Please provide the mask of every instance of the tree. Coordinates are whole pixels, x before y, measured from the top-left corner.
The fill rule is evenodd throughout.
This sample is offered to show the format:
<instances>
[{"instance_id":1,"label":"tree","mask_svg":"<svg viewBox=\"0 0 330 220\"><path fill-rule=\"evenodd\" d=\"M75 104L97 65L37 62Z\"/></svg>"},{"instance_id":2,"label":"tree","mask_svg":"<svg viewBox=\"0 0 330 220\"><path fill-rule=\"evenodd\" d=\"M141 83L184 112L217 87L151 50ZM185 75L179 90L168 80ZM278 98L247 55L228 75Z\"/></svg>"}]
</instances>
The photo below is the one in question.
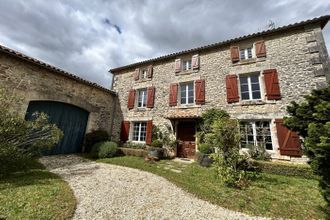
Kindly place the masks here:
<instances>
[{"instance_id":1,"label":"tree","mask_svg":"<svg viewBox=\"0 0 330 220\"><path fill-rule=\"evenodd\" d=\"M62 131L55 125L48 122L48 116L43 113L35 113L33 116L35 120L29 121L25 120L22 116L13 111L13 105L20 102L19 98L10 94L3 89L0 88L0 174L8 173L8 172L23 168L24 164L20 163L20 162L28 160L37 155L44 149L50 148L59 142L63 135Z\"/></svg>"},{"instance_id":2,"label":"tree","mask_svg":"<svg viewBox=\"0 0 330 220\"><path fill-rule=\"evenodd\" d=\"M330 215L330 81L328 87L323 89L313 90L310 95L304 96L305 100L301 103L292 102L290 106L288 106L287 110L290 116L285 118L284 123L291 130L298 132L299 135L303 137L304 152L310 159L310 164L315 174L320 175L320 186L324 197L327 203L328 203L327 210L328 215Z\"/></svg>"}]
</instances>

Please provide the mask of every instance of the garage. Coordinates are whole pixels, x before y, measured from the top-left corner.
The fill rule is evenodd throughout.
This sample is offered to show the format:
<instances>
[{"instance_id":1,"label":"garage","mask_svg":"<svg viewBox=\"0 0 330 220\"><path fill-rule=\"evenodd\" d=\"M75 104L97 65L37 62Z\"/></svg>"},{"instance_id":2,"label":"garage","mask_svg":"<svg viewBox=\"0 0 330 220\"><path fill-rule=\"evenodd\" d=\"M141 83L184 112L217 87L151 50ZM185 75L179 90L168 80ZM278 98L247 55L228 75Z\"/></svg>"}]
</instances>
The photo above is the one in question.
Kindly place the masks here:
<instances>
[{"instance_id":1,"label":"garage","mask_svg":"<svg viewBox=\"0 0 330 220\"><path fill-rule=\"evenodd\" d=\"M26 119L31 121L34 112L42 112L46 113L49 117L50 122L57 125L63 132L64 136L60 142L50 150L44 152L45 155L68 154L73 153L77 153L82 151L82 146L87 124L89 113L85 110L76 106L69 104L60 102L50 101L30 101L28 107L26 114Z\"/></svg>"}]
</instances>

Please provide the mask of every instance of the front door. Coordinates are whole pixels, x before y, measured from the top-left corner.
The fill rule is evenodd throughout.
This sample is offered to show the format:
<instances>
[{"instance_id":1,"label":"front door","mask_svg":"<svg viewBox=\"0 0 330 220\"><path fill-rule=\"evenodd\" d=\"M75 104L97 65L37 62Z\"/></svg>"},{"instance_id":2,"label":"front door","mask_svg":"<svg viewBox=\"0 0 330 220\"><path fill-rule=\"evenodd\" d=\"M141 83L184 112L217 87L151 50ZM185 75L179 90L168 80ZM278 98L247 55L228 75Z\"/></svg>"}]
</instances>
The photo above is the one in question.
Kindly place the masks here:
<instances>
[{"instance_id":1,"label":"front door","mask_svg":"<svg viewBox=\"0 0 330 220\"><path fill-rule=\"evenodd\" d=\"M189 158L193 158L195 154L195 141L196 125L195 121L180 121L177 128L177 137L178 143L177 156L180 157Z\"/></svg>"}]
</instances>

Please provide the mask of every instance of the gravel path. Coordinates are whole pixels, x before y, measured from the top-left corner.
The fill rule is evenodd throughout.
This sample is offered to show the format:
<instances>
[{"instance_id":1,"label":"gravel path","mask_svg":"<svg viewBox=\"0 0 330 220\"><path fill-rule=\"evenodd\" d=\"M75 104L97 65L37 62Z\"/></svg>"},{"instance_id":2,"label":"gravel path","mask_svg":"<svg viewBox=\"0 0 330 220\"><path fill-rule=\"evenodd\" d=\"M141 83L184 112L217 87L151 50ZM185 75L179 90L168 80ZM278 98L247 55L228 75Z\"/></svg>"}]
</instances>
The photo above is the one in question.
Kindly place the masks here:
<instances>
[{"instance_id":1,"label":"gravel path","mask_svg":"<svg viewBox=\"0 0 330 220\"><path fill-rule=\"evenodd\" d=\"M263 218L250 217L244 214L228 210L196 198L190 194L182 190L162 177L146 172L134 169L107 164L93 162L74 155L67 156L49 156L41 158L40 161L51 171L59 175L70 184L77 199L77 207L73 219L177 219L261 219Z\"/></svg>"}]
</instances>

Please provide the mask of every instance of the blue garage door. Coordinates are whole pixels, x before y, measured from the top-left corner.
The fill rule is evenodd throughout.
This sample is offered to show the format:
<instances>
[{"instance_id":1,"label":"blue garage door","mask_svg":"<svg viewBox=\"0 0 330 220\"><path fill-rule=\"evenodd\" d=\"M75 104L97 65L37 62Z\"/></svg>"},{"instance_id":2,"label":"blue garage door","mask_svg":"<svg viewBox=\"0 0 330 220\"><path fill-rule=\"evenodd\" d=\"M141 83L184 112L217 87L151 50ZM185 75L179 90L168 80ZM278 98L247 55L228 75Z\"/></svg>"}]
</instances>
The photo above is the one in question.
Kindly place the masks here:
<instances>
[{"instance_id":1,"label":"blue garage door","mask_svg":"<svg viewBox=\"0 0 330 220\"><path fill-rule=\"evenodd\" d=\"M42 112L46 113L49 117L49 121L57 125L63 132L64 136L60 142L55 147L50 150L48 150L43 154L47 155L64 154L77 153L81 151L89 113L83 109L69 104L59 102L47 101L30 101L26 115L26 119L31 119L34 112Z\"/></svg>"}]
</instances>

